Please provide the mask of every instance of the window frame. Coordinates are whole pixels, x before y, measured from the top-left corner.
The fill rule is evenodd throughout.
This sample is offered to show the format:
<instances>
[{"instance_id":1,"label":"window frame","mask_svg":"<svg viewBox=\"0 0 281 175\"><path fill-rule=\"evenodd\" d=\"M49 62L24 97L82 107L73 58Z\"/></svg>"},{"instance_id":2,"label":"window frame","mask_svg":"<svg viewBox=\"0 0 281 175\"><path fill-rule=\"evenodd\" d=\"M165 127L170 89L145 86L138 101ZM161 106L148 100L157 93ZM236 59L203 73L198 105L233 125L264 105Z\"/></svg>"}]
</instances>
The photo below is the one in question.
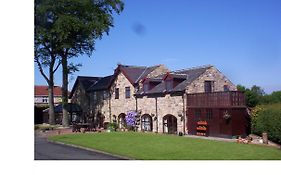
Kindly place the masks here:
<instances>
[{"instance_id":1,"label":"window frame","mask_svg":"<svg viewBox=\"0 0 281 175\"><path fill-rule=\"evenodd\" d=\"M125 98L130 98L131 94L131 92L130 87L125 87Z\"/></svg>"},{"instance_id":2,"label":"window frame","mask_svg":"<svg viewBox=\"0 0 281 175\"><path fill-rule=\"evenodd\" d=\"M115 88L115 99L119 99L119 88Z\"/></svg>"},{"instance_id":3,"label":"window frame","mask_svg":"<svg viewBox=\"0 0 281 175\"><path fill-rule=\"evenodd\" d=\"M205 93L209 93L213 92L213 81L207 80L205 81L204 82L204 89Z\"/></svg>"},{"instance_id":4,"label":"window frame","mask_svg":"<svg viewBox=\"0 0 281 175\"><path fill-rule=\"evenodd\" d=\"M171 91L173 88L173 80L172 79L170 80L166 80L166 84L165 82L166 86L166 90L168 91Z\"/></svg>"}]
</instances>

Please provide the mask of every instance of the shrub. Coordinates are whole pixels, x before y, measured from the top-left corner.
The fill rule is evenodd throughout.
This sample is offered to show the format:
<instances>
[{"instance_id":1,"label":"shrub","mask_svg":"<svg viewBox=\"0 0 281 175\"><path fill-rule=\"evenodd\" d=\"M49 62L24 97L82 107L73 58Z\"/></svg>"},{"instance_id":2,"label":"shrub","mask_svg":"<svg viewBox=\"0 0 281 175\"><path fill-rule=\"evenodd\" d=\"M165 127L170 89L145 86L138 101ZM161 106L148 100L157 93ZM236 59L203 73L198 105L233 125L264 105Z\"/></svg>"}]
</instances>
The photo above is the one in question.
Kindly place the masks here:
<instances>
[{"instance_id":1,"label":"shrub","mask_svg":"<svg viewBox=\"0 0 281 175\"><path fill-rule=\"evenodd\" d=\"M281 110L279 109L263 109L258 113L254 119L254 122L252 119L253 125L254 123L252 130L253 128L253 133L260 135L264 132L267 132L268 134L268 138L273 141L280 143L281 143Z\"/></svg>"},{"instance_id":2,"label":"shrub","mask_svg":"<svg viewBox=\"0 0 281 175\"><path fill-rule=\"evenodd\" d=\"M112 131L116 131L117 128L117 126L118 128L117 123L108 123L108 130Z\"/></svg>"}]
</instances>

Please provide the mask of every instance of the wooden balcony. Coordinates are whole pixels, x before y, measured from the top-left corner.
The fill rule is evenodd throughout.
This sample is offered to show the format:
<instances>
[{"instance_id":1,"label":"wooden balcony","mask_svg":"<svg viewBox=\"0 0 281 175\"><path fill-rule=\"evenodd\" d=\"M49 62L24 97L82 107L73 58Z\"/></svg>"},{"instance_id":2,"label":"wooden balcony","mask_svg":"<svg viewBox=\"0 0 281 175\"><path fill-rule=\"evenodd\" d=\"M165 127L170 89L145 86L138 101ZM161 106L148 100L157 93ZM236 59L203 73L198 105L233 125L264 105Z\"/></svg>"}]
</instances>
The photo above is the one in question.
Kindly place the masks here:
<instances>
[{"instance_id":1,"label":"wooden balcony","mask_svg":"<svg viewBox=\"0 0 281 175\"><path fill-rule=\"evenodd\" d=\"M227 92L218 92L206 93L202 93L188 94L187 97L187 107L207 107L205 108L212 107L219 107L217 108L224 107L245 107L245 96L243 92L237 91L229 91Z\"/></svg>"}]
</instances>

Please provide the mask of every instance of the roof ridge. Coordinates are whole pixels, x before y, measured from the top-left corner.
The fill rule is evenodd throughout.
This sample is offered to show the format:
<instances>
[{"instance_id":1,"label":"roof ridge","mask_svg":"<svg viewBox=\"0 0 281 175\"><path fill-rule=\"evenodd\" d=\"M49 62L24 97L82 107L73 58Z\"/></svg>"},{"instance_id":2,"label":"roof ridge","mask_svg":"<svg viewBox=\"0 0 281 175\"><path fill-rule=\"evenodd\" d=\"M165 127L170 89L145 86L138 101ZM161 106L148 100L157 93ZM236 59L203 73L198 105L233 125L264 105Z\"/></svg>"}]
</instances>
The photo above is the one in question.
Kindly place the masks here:
<instances>
[{"instance_id":1,"label":"roof ridge","mask_svg":"<svg viewBox=\"0 0 281 175\"><path fill-rule=\"evenodd\" d=\"M191 70L204 68L211 67L214 65L208 64L207 65L197 66L192 67L183 69L175 70L176 71L171 71L171 73L177 73L178 72Z\"/></svg>"},{"instance_id":2,"label":"roof ridge","mask_svg":"<svg viewBox=\"0 0 281 175\"><path fill-rule=\"evenodd\" d=\"M118 64L118 66L128 67L137 68L147 68L147 66L143 66L131 65Z\"/></svg>"}]
</instances>

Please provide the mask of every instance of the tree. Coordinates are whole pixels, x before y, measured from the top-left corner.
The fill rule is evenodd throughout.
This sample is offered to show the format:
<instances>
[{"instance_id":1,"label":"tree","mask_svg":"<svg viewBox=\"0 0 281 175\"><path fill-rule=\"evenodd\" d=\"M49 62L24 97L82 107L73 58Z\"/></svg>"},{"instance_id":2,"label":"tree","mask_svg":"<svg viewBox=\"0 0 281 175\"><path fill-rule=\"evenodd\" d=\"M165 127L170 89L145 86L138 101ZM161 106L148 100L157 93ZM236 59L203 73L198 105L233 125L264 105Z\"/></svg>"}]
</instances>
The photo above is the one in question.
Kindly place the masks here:
<instances>
[{"instance_id":1,"label":"tree","mask_svg":"<svg viewBox=\"0 0 281 175\"><path fill-rule=\"evenodd\" d=\"M44 47L40 48L38 46L39 45L35 44L35 54L34 61L36 62L40 72L46 81L48 85L48 94L49 114L49 124L54 125L55 123L54 100L54 96L53 92L54 86L54 75L60 64L60 61L55 61L57 60L56 56L54 56L49 49ZM48 67L48 75L49 75L48 77L44 71L44 67L45 68ZM45 51L48 51L48 53L45 53ZM58 62L57 64L56 66L56 62Z\"/></svg>"},{"instance_id":2,"label":"tree","mask_svg":"<svg viewBox=\"0 0 281 175\"><path fill-rule=\"evenodd\" d=\"M58 54L55 52L54 47L54 43L50 42L50 37L52 37L49 33L48 29L49 27L48 22L43 19L47 17L45 16L40 15L39 16L40 12L38 8L38 2L40 1L35 1L35 22L34 43L34 60L37 65L40 72L46 81L48 85L48 89L49 117L49 123L51 124L55 124L54 102L53 87L54 89L54 75L61 63L59 59L58 58ZM44 72L44 68L48 68L48 72L47 74Z\"/></svg>"},{"instance_id":3,"label":"tree","mask_svg":"<svg viewBox=\"0 0 281 175\"><path fill-rule=\"evenodd\" d=\"M124 5L121 0L35 0L36 7L39 12L40 19L47 24L44 28L48 34L44 39L48 41L53 50L58 54L61 60L63 80L62 87L63 122L63 126L68 126L69 124L68 114L65 106L68 104L68 80L69 66L68 59L84 54L91 55L95 48L95 40L101 39L104 33L108 34L110 27L113 27L113 12L120 14L123 9Z\"/></svg>"},{"instance_id":4,"label":"tree","mask_svg":"<svg viewBox=\"0 0 281 175\"><path fill-rule=\"evenodd\" d=\"M251 88L251 90L241 85L237 85L237 90L241 91L245 93L246 101L246 105L249 107L255 107L258 103L259 105L260 99L260 97L258 93L261 92L262 92L260 87L259 87L255 85Z\"/></svg>"}]
</instances>

